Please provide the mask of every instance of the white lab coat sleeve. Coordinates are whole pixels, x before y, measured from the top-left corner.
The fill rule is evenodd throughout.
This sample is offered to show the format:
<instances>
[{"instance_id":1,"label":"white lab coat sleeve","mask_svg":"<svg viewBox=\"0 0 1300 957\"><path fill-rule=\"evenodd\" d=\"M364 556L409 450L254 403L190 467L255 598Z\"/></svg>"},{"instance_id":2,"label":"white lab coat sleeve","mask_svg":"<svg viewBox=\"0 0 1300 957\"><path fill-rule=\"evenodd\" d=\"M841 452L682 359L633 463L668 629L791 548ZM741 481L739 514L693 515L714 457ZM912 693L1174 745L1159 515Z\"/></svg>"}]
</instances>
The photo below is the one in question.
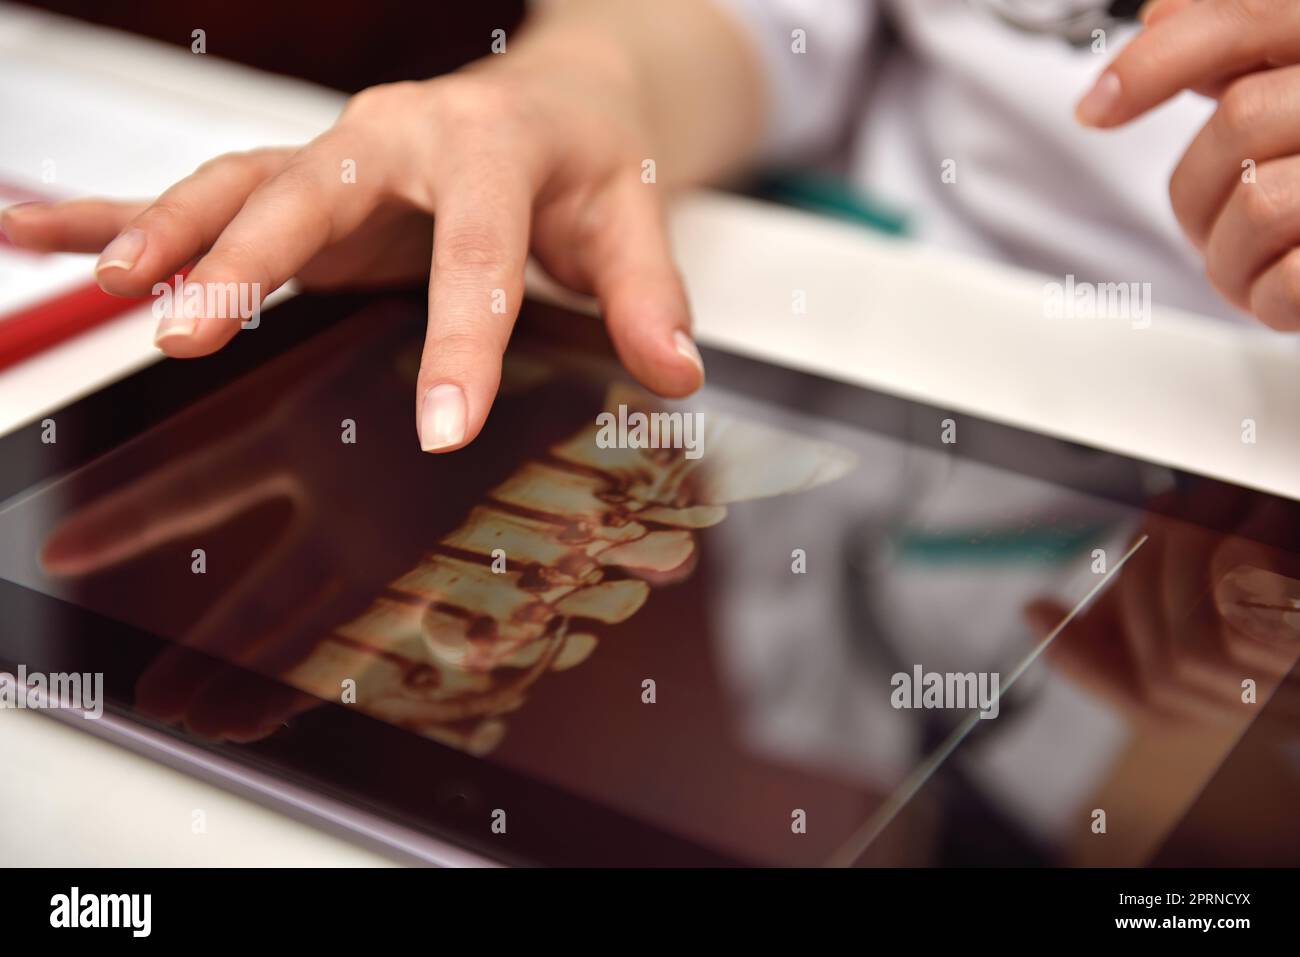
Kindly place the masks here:
<instances>
[{"instance_id":1,"label":"white lab coat sleeve","mask_svg":"<svg viewBox=\"0 0 1300 957\"><path fill-rule=\"evenodd\" d=\"M868 56L881 14L876 0L712 0L735 17L752 40L765 74L767 113L761 159L768 163L796 162L812 158L834 146L857 118L857 109L862 103Z\"/></svg>"}]
</instances>

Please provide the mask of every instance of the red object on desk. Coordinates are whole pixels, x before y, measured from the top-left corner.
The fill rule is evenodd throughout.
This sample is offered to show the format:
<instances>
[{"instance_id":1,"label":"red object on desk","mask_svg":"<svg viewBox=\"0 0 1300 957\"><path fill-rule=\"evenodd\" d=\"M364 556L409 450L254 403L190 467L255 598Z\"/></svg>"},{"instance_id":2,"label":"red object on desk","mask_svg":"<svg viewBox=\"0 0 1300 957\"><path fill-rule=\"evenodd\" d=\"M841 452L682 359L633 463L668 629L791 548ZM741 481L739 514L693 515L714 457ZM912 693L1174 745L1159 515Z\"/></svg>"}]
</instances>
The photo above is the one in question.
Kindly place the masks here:
<instances>
[{"instance_id":1,"label":"red object on desk","mask_svg":"<svg viewBox=\"0 0 1300 957\"><path fill-rule=\"evenodd\" d=\"M0 313L0 370L8 367L112 318L146 300L110 296L91 280L84 285L68 289L13 312ZM0 203L50 201L56 197L34 191L28 187L0 179ZM11 246L7 238L0 232L0 245Z\"/></svg>"},{"instance_id":2,"label":"red object on desk","mask_svg":"<svg viewBox=\"0 0 1300 957\"><path fill-rule=\"evenodd\" d=\"M111 296L91 282L0 317L0 369L8 367L81 332L106 321L147 300Z\"/></svg>"}]
</instances>

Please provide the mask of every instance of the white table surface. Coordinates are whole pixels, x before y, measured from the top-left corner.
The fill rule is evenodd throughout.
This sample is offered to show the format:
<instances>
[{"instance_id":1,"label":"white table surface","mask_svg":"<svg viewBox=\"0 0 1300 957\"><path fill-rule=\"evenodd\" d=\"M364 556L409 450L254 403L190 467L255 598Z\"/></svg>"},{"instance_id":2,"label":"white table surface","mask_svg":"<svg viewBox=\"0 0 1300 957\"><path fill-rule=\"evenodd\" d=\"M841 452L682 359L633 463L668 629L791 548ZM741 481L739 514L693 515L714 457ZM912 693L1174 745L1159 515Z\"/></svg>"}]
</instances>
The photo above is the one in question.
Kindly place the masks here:
<instances>
[{"instance_id":1,"label":"white table surface","mask_svg":"<svg viewBox=\"0 0 1300 957\"><path fill-rule=\"evenodd\" d=\"M1300 433L1293 414L1300 406L1300 357L1291 338L1157 308L1149 329L1118 322L1043 319L1044 277L866 233L862 229L713 192L681 198L673 212L674 240L691 295L700 341L1285 495L1300 498ZM52 151L58 153L62 189L139 197L158 191L213 154L257 145L303 141L328 126L343 102L338 93L60 18L0 4L0 132L0 170L37 170ZM36 714L3 710L0 717L0 864L371 864L385 862L381 856ZM0 374L0 433L155 360L148 308L133 312ZM207 834L193 835L189 823L196 808L207 815ZM795 289L804 291L808 312L795 316L790 305ZM1240 440L1245 417L1256 420L1257 443ZM533 276L534 293L549 295L547 283Z\"/></svg>"}]
</instances>

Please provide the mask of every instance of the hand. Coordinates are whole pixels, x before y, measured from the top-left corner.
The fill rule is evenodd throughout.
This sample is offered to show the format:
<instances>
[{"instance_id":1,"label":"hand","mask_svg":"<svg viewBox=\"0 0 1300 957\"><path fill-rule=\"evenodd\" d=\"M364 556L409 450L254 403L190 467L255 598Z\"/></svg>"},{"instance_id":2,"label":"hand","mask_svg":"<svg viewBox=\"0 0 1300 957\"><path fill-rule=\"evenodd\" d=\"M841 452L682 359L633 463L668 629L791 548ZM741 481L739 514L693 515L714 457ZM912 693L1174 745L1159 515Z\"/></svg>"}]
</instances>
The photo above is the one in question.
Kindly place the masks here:
<instances>
[{"instance_id":1,"label":"hand","mask_svg":"<svg viewBox=\"0 0 1300 957\"><path fill-rule=\"evenodd\" d=\"M1087 125L1108 128L1125 124L1187 88L1219 99L1218 109L1185 153L1172 178L1170 190L1174 210L1183 229L1206 258L1208 278L1228 300L1277 330L1300 330L1300 128L1300 5L1292 0L1160 0L1148 9L1147 28L1120 53L1079 106L1079 119Z\"/></svg>"},{"instance_id":2,"label":"hand","mask_svg":"<svg viewBox=\"0 0 1300 957\"><path fill-rule=\"evenodd\" d=\"M5 211L3 226L13 243L37 250L102 251L97 280L111 294L142 297L194 261L187 284L259 283L261 299L293 277L315 287L369 285L429 278L429 322L416 391L416 428L425 451L451 451L474 439L482 427L499 386L501 358L522 300L526 257L530 249L554 278L575 291L596 295L620 358L641 383L663 396L685 396L700 386L704 372L691 338L687 301L669 251L660 202L662 185L642 183L641 163L655 155L630 78L577 43L562 62L530 63L526 49L444 78L374 87L352 98L334 127L301 149L265 149L213 159L149 204L88 200L26 205ZM217 351L239 331L239 317L163 317L155 341L170 357L197 357ZM342 174L355 163L355 182Z\"/></svg>"}]
</instances>

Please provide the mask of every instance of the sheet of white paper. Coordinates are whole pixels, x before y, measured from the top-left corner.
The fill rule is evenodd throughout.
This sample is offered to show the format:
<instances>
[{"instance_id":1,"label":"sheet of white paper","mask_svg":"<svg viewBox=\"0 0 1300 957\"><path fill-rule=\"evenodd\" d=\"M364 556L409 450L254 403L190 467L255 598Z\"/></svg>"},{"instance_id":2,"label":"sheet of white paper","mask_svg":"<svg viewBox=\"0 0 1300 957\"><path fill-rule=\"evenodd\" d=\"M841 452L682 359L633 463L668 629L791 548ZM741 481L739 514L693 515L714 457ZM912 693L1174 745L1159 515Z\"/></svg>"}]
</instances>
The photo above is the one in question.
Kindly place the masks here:
<instances>
[{"instance_id":1,"label":"sheet of white paper","mask_svg":"<svg viewBox=\"0 0 1300 957\"><path fill-rule=\"evenodd\" d=\"M283 124L261 123L245 115L229 114L161 88L125 83L115 78L44 61L39 63L6 53L0 57L0 207L34 194L55 199L91 195L133 198L153 197L213 155L283 142ZM20 308L90 281L94 256L79 255L35 256L0 242L0 319Z\"/></svg>"}]
</instances>

